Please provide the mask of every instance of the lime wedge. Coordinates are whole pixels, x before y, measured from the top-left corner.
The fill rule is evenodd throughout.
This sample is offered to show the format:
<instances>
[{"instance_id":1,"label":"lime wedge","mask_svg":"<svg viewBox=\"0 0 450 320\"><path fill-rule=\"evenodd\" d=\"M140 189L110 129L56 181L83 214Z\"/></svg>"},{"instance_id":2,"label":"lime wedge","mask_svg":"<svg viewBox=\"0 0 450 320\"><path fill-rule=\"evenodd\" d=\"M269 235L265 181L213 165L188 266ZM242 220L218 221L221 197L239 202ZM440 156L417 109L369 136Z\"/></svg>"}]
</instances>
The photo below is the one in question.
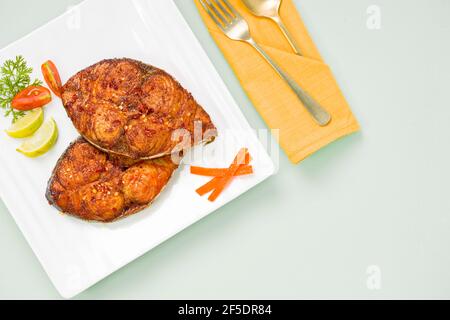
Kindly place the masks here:
<instances>
[{"instance_id":1,"label":"lime wedge","mask_svg":"<svg viewBox=\"0 0 450 320\"><path fill-rule=\"evenodd\" d=\"M38 108L31 111L21 118L14 123L10 128L5 131L10 136L14 138L24 138L32 135L42 125L44 118L44 112L42 108Z\"/></svg>"},{"instance_id":2,"label":"lime wedge","mask_svg":"<svg viewBox=\"0 0 450 320\"><path fill-rule=\"evenodd\" d=\"M17 150L19 152L29 157L33 158L38 157L44 154L51 149L56 142L58 137L58 129L56 123L52 117L51 119L46 122L35 132L33 136L24 142Z\"/></svg>"}]
</instances>

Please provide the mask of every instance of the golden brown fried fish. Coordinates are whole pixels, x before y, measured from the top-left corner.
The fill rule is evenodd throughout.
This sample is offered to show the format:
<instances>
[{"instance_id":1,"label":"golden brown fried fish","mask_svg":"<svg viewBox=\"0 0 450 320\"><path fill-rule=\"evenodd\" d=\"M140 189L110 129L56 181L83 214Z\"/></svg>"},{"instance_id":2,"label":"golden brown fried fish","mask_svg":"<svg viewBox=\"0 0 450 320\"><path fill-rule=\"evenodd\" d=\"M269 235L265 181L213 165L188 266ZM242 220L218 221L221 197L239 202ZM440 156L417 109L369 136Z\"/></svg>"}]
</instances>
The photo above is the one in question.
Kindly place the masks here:
<instances>
[{"instance_id":1,"label":"golden brown fried fish","mask_svg":"<svg viewBox=\"0 0 450 320\"><path fill-rule=\"evenodd\" d=\"M82 219L109 222L135 213L147 207L160 193L171 177L177 167L171 160L170 156L152 160L140 161L128 167L128 161L124 162L118 157L111 157L106 153L99 150L83 139L80 138L73 143L69 147L59 160L48 183L47 196L48 201L62 212L76 216Z\"/></svg>"},{"instance_id":2,"label":"golden brown fried fish","mask_svg":"<svg viewBox=\"0 0 450 320\"><path fill-rule=\"evenodd\" d=\"M178 129L186 129L191 135L191 144L212 141L215 135L215 127L207 113L177 81L164 71L138 61L129 59L114 59L102 61L76 74L65 84L62 90L62 101L69 116L76 128L85 139L105 151L137 159L150 159L170 154L173 149L180 141L172 141L172 133ZM194 141L194 122L202 123L202 133L208 132L207 137L201 141Z\"/></svg>"}]
</instances>

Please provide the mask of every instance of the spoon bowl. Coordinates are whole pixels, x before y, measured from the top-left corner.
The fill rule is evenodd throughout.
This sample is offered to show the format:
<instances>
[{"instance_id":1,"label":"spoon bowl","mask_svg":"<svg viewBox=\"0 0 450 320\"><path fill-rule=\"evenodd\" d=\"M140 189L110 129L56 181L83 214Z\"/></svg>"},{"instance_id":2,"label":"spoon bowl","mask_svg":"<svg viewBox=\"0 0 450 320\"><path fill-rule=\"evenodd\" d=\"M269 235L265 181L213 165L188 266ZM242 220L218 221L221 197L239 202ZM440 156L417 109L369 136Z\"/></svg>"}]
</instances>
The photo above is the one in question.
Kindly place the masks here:
<instances>
[{"instance_id":1,"label":"spoon bowl","mask_svg":"<svg viewBox=\"0 0 450 320\"><path fill-rule=\"evenodd\" d=\"M293 50L296 54L301 55L301 51L288 29L284 24L281 18L279 13L282 0L241 0L244 4L249 10L255 16L268 18L274 21L279 27Z\"/></svg>"},{"instance_id":2,"label":"spoon bowl","mask_svg":"<svg viewBox=\"0 0 450 320\"><path fill-rule=\"evenodd\" d=\"M275 17L279 16L279 11L281 4L281 0L242 0L247 7L255 16L264 17Z\"/></svg>"}]
</instances>

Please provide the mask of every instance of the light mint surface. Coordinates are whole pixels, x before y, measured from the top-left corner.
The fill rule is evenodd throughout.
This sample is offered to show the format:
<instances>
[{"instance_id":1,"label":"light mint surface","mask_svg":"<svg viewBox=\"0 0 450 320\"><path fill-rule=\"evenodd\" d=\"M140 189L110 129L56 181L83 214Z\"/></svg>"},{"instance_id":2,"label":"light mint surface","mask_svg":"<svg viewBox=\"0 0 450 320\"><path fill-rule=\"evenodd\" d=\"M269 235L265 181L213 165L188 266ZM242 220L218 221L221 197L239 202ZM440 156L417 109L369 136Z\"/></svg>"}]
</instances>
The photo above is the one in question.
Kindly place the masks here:
<instances>
[{"instance_id":1,"label":"light mint surface","mask_svg":"<svg viewBox=\"0 0 450 320\"><path fill-rule=\"evenodd\" d=\"M295 0L315 42L334 73L363 128L362 132L336 142L294 167L282 153L278 174L77 296L81 299L202 299L399 298L450 298L450 103L448 97L450 78L450 1L444 0ZM5 206L0 202L0 299L27 298L60 298ZM0 0L0 48L7 45L62 13L78 0ZM206 30L191 0L174 0L210 57L253 128L265 128L264 124ZM370 16L380 8L382 29L374 29Z\"/></svg>"}]
</instances>

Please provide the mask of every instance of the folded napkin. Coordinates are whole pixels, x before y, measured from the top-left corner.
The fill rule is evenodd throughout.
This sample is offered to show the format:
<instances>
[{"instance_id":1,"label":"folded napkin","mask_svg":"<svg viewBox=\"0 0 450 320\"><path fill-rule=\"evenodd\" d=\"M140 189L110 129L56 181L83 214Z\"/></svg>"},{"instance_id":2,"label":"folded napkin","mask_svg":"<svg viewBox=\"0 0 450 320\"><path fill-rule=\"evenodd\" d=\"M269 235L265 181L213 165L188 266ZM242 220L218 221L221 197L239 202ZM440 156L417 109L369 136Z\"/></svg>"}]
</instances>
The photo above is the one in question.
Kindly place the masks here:
<instances>
[{"instance_id":1,"label":"folded napkin","mask_svg":"<svg viewBox=\"0 0 450 320\"><path fill-rule=\"evenodd\" d=\"M268 19L255 17L247 9L240 0L229 0L248 22L252 36L288 74L332 115L332 122L325 127L318 126L289 87L257 52L254 48L245 43L229 39L218 28L202 7L198 0L194 0L209 31L231 66L247 94L260 114L271 129L279 129L280 145L293 163L298 163L316 151L339 138L359 130L359 126L348 105L330 69L323 61L292 1L288 0L283 0L280 12L282 18L296 40L304 56L299 56L294 53L276 24Z\"/></svg>"}]
</instances>

